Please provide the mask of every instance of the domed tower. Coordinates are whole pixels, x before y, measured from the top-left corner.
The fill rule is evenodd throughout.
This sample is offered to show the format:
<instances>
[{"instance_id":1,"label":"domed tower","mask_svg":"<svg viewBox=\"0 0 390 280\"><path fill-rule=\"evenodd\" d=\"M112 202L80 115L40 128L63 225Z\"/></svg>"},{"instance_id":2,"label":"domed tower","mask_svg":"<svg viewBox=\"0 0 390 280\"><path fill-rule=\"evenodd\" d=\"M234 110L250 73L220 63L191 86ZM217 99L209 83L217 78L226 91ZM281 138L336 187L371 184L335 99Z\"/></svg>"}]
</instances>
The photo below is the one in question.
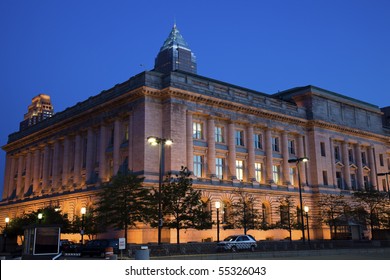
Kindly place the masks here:
<instances>
[{"instance_id":1,"label":"domed tower","mask_svg":"<svg viewBox=\"0 0 390 280\"><path fill-rule=\"evenodd\" d=\"M155 60L155 65L154 70L160 72L164 73L168 73L175 70L179 70L196 74L197 72L196 58L194 54L189 47L187 43L182 36L177 28L175 23L168 37L165 41L158 54Z\"/></svg>"}]
</instances>

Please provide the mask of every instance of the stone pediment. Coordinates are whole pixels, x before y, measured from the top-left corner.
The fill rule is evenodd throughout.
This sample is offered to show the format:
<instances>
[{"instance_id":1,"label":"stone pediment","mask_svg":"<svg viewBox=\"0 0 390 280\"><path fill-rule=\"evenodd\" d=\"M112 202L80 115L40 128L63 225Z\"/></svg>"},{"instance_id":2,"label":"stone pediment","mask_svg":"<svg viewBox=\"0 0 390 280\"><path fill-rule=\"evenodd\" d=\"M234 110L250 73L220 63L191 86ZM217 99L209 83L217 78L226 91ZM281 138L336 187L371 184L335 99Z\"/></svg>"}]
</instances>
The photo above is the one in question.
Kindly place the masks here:
<instances>
[{"instance_id":1,"label":"stone pediment","mask_svg":"<svg viewBox=\"0 0 390 280\"><path fill-rule=\"evenodd\" d=\"M335 165L339 167L344 167L344 164L339 161L336 161Z\"/></svg>"},{"instance_id":2,"label":"stone pediment","mask_svg":"<svg viewBox=\"0 0 390 280\"><path fill-rule=\"evenodd\" d=\"M364 165L363 168L364 170L369 171L371 170L368 166Z\"/></svg>"},{"instance_id":3,"label":"stone pediment","mask_svg":"<svg viewBox=\"0 0 390 280\"><path fill-rule=\"evenodd\" d=\"M352 168L357 169L358 168L357 165L356 165L353 163L352 163L349 165L351 169Z\"/></svg>"}]
</instances>

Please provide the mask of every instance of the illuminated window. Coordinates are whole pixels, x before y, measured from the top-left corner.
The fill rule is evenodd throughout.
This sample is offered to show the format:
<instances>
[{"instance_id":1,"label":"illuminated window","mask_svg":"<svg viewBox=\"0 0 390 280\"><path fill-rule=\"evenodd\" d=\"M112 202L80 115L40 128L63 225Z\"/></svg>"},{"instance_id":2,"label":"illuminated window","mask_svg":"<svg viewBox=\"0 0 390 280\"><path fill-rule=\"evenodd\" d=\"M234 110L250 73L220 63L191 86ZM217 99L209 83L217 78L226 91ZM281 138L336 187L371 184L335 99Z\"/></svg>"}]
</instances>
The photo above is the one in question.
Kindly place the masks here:
<instances>
[{"instance_id":1,"label":"illuminated window","mask_svg":"<svg viewBox=\"0 0 390 280\"><path fill-rule=\"evenodd\" d=\"M200 155L194 155L194 171L193 169L194 176L198 177L202 177L203 173L203 157Z\"/></svg>"},{"instance_id":2,"label":"illuminated window","mask_svg":"<svg viewBox=\"0 0 390 280\"><path fill-rule=\"evenodd\" d=\"M291 185L295 185L295 181L296 169L297 168L291 167L289 169L289 175L290 183Z\"/></svg>"},{"instance_id":3,"label":"illuminated window","mask_svg":"<svg viewBox=\"0 0 390 280\"><path fill-rule=\"evenodd\" d=\"M278 184L280 179L280 166L278 165L273 165L272 167L273 173L272 171L273 176L273 180L275 184Z\"/></svg>"},{"instance_id":4,"label":"illuminated window","mask_svg":"<svg viewBox=\"0 0 390 280\"><path fill-rule=\"evenodd\" d=\"M220 179L223 179L223 158L216 158L216 177Z\"/></svg>"},{"instance_id":5,"label":"illuminated window","mask_svg":"<svg viewBox=\"0 0 390 280\"><path fill-rule=\"evenodd\" d=\"M243 180L243 161L241 160L236 160L236 176L238 180Z\"/></svg>"},{"instance_id":6,"label":"illuminated window","mask_svg":"<svg viewBox=\"0 0 390 280\"><path fill-rule=\"evenodd\" d=\"M199 122L193 122L193 138L196 139L203 139L203 124Z\"/></svg>"},{"instance_id":7,"label":"illuminated window","mask_svg":"<svg viewBox=\"0 0 390 280\"><path fill-rule=\"evenodd\" d=\"M216 126L215 129L215 142L219 143L223 143L224 142L223 135L223 127Z\"/></svg>"},{"instance_id":8,"label":"illuminated window","mask_svg":"<svg viewBox=\"0 0 390 280\"><path fill-rule=\"evenodd\" d=\"M255 178L257 182L261 182L262 178L262 164L260 163L255 163Z\"/></svg>"}]
</instances>

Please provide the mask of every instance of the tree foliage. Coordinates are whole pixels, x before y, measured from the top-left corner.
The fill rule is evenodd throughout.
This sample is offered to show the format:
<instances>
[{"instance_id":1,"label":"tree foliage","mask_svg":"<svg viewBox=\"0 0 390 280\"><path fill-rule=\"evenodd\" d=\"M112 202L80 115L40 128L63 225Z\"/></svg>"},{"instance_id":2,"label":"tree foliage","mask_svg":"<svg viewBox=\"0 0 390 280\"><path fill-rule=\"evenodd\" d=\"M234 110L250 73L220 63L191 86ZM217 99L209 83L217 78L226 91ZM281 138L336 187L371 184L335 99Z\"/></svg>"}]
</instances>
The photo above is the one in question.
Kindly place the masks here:
<instances>
[{"instance_id":1,"label":"tree foliage","mask_svg":"<svg viewBox=\"0 0 390 280\"><path fill-rule=\"evenodd\" d=\"M207 205L201 201L201 190L194 190L192 186L191 172L186 167L182 167L178 174L168 174L161 188L161 195L163 227L174 228L176 229L177 237L177 244L180 244L180 230L189 228L200 229L198 230L210 228L212 224L211 217L211 212L207 209ZM153 209L158 210L159 191L155 189L152 192L151 199L152 205L154 205ZM150 220L152 226L157 227L158 225L158 211L153 211Z\"/></svg>"},{"instance_id":2,"label":"tree foliage","mask_svg":"<svg viewBox=\"0 0 390 280\"><path fill-rule=\"evenodd\" d=\"M108 227L112 227L116 230L124 230L125 238L127 240L127 232L129 228L136 227L137 222L143 222L146 218L146 214L149 190L143 186L144 177L139 177L129 171L125 173L119 173L111 178L110 182L104 185L98 194L98 201L96 211L97 215L95 220L104 228L99 228L100 231Z\"/></svg>"},{"instance_id":3,"label":"tree foliage","mask_svg":"<svg viewBox=\"0 0 390 280\"><path fill-rule=\"evenodd\" d=\"M84 216L84 222L81 214L81 216L75 215L72 222L72 232L75 233L80 233L83 228L84 230L84 234L85 234L90 238L88 239L93 239L97 234L105 231L105 227L103 227L98 218L96 210L92 207L88 207Z\"/></svg>"},{"instance_id":4,"label":"tree foliage","mask_svg":"<svg viewBox=\"0 0 390 280\"><path fill-rule=\"evenodd\" d=\"M240 187L236 189L233 192L237 198L231 205L229 213L226 221L223 227L225 229L232 229L236 228L243 229L245 234L247 234L247 231L251 229L255 229L259 227L261 223L259 213L254 208L254 197L250 194L244 190L244 187Z\"/></svg>"},{"instance_id":5,"label":"tree foliage","mask_svg":"<svg viewBox=\"0 0 390 280\"><path fill-rule=\"evenodd\" d=\"M302 229L301 228L301 224L299 220L298 211L293 211L293 209L297 209L294 202L290 195L278 199L280 200L279 201L280 205L277 210L277 214L280 216L280 220L275 223L270 227L275 228L284 229L289 232L289 240L292 241L292 230Z\"/></svg>"},{"instance_id":6,"label":"tree foliage","mask_svg":"<svg viewBox=\"0 0 390 280\"><path fill-rule=\"evenodd\" d=\"M345 198L344 195L324 194L320 196L320 201L319 203L321 211L321 220L330 227L332 234L333 232L332 238L336 238L337 234L337 227L343 225L347 224L348 220L350 217L350 207Z\"/></svg>"},{"instance_id":7,"label":"tree foliage","mask_svg":"<svg viewBox=\"0 0 390 280\"><path fill-rule=\"evenodd\" d=\"M61 227L61 233L68 233L72 232L71 228L71 224L66 214L62 214L60 210L53 206L49 206L29 213L23 213L20 217L11 218L6 230L4 228L3 232L6 232L8 236L20 236L24 235L24 229L29 226L37 224L46 225L57 225ZM43 214L41 222L39 222L38 217L39 212Z\"/></svg>"}]
</instances>

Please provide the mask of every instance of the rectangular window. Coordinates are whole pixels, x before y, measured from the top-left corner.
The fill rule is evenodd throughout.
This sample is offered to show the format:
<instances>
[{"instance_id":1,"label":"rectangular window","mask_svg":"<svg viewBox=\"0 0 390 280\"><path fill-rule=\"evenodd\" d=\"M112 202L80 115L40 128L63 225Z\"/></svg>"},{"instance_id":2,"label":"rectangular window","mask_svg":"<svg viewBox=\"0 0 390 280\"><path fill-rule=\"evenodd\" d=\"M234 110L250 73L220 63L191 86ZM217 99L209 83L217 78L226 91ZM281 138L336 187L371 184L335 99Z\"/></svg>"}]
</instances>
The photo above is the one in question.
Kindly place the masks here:
<instances>
[{"instance_id":1,"label":"rectangular window","mask_svg":"<svg viewBox=\"0 0 390 280\"><path fill-rule=\"evenodd\" d=\"M260 163L255 163L255 178L257 182L261 182L262 178L262 164Z\"/></svg>"},{"instance_id":2,"label":"rectangular window","mask_svg":"<svg viewBox=\"0 0 390 280\"><path fill-rule=\"evenodd\" d=\"M203 124L199 122L193 122L193 138L196 139L203 139Z\"/></svg>"},{"instance_id":3,"label":"rectangular window","mask_svg":"<svg viewBox=\"0 0 390 280\"><path fill-rule=\"evenodd\" d=\"M365 152L361 152L362 163L363 165L367 165L366 153Z\"/></svg>"},{"instance_id":4,"label":"rectangular window","mask_svg":"<svg viewBox=\"0 0 390 280\"><path fill-rule=\"evenodd\" d=\"M356 190L357 189L356 174L351 174L351 186L352 190Z\"/></svg>"},{"instance_id":5,"label":"rectangular window","mask_svg":"<svg viewBox=\"0 0 390 280\"><path fill-rule=\"evenodd\" d=\"M367 176L365 176L363 177L364 181L364 187L366 191L369 191L370 187L369 177Z\"/></svg>"},{"instance_id":6,"label":"rectangular window","mask_svg":"<svg viewBox=\"0 0 390 280\"><path fill-rule=\"evenodd\" d=\"M295 155L295 141L293 140L288 140L288 149L290 154Z\"/></svg>"},{"instance_id":7,"label":"rectangular window","mask_svg":"<svg viewBox=\"0 0 390 280\"><path fill-rule=\"evenodd\" d=\"M238 180L243 180L243 169L244 169L243 165L243 161L241 160L236 160L236 176Z\"/></svg>"},{"instance_id":8,"label":"rectangular window","mask_svg":"<svg viewBox=\"0 0 390 280\"><path fill-rule=\"evenodd\" d=\"M244 132L240 130L236 130L235 133L235 141L237 146L244 146Z\"/></svg>"},{"instance_id":9,"label":"rectangular window","mask_svg":"<svg viewBox=\"0 0 390 280\"><path fill-rule=\"evenodd\" d=\"M295 185L295 180L296 168L294 168L290 167L289 170L289 177L290 183L291 185Z\"/></svg>"},{"instance_id":10,"label":"rectangular window","mask_svg":"<svg viewBox=\"0 0 390 280\"><path fill-rule=\"evenodd\" d=\"M224 143L223 132L223 127L216 126L215 129L215 142L220 143Z\"/></svg>"},{"instance_id":11,"label":"rectangular window","mask_svg":"<svg viewBox=\"0 0 390 280\"><path fill-rule=\"evenodd\" d=\"M340 148L339 146L335 146L334 148L334 152L335 160L340 161Z\"/></svg>"},{"instance_id":12,"label":"rectangular window","mask_svg":"<svg viewBox=\"0 0 390 280\"><path fill-rule=\"evenodd\" d=\"M384 159L383 154L379 154L379 156L380 166L384 166Z\"/></svg>"},{"instance_id":13,"label":"rectangular window","mask_svg":"<svg viewBox=\"0 0 390 280\"><path fill-rule=\"evenodd\" d=\"M254 145L255 149L262 149L262 135L260 134L255 134L253 135L254 137Z\"/></svg>"},{"instance_id":14,"label":"rectangular window","mask_svg":"<svg viewBox=\"0 0 390 280\"><path fill-rule=\"evenodd\" d=\"M323 171L322 174L323 172L323 183L326 187L328 184L328 178L327 171Z\"/></svg>"},{"instance_id":15,"label":"rectangular window","mask_svg":"<svg viewBox=\"0 0 390 280\"><path fill-rule=\"evenodd\" d=\"M278 152L280 151L279 142L279 138L277 137L272 137L272 149L274 152Z\"/></svg>"},{"instance_id":16,"label":"rectangular window","mask_svg":"<svg viewBox=\"0 0 390 280\"><path fill-rule=\"evenodd\" d=\"M320 142L320 144L321 156L325 157L326 156L325 143L324 142Z\"/></svg>"},{"instance_id":17,"label":"rectangular window","mask_svg":"<svg viewBox=\"0 0 390 280\"><path fill-rule=\"evenodd\" d=\"M350 163L354 163L354 154L352 149L349 149L348 152L349 161Z\"/></svg>"},{"instance_id":18,"label":"rectangular window","mask_svg":"<svg viewBox=\"0 0 390 280\"><path fill-rule=\"evenodd\" d=\"M278 165L274 165L272 166L273 176L273 180L275 184L278 184L280 179L279 180L280 176L280 166Z\"/></svg>"},{"instance_id":19,"label":"rectangular window","mask_svg":"<svg viewBox=\"0 0 390 280\"><path fill-rule=\"evenodd\" d=\"M194 171L193 169L194 176L198 177L202 177L203 173L203 157L200 155L194 155L193 160L194 158Z\"/></svg>"},{"instance_id":20,"label":"rectangular window","mask_svg":"<svg viewBox=\"0 0 390 280\"><path fill-rule=\"evenodd\" d=\"M382 184L383 188L382 186L383 190L384 191L389 191L387 188L387 184L386 179L382 179Z\"/></svg>"},{"instance_id":21,"label":"rectangular window","mask_svg":"<svg viewBox=\"0 0 390 280\"><path fill-rule=\"evenodd\" d=\"M340 189L342 189L342 187L343 185L341 172L336 172L337 187Z\"/></svg>"},{"instance_id":22,"label":"rectangular window","mask_svg":"<svg viewBox=\"0 0 390 280\"><path fill-rule=\"evenodd\" d=\"M223 178L223 158L216 158L216 177L222 180Z\"/></svg>"}]
</instances>

